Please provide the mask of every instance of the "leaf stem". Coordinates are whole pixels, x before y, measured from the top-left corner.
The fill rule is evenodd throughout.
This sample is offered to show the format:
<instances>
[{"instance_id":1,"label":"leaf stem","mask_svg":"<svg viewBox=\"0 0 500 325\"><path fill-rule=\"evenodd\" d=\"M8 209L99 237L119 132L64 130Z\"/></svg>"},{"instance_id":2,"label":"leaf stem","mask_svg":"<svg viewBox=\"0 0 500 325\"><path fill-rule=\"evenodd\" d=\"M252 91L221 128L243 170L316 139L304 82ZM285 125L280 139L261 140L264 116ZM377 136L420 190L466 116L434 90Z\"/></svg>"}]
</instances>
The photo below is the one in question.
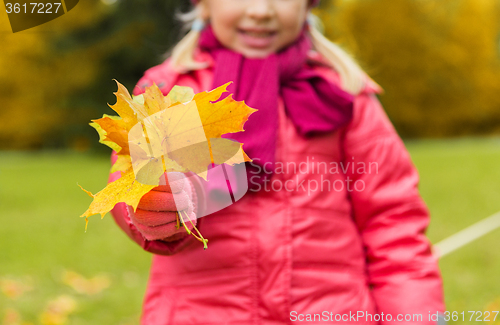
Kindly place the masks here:
<instances>
[{"instance_id":1,"label":"leaf stem","mask_svg":"<svg viewBox=\"0 0 500 325\"><path fill-rule=\"evenodd\" d=\"M209 248L207 246L208 239L205 239L196 227L192 222L187 213L184 209L182 212L184 212L186 216L192 225L194 230L198 233L199 237L193 234L197 239L203 242L204 248L205 249Z\"/></svg>"},{"instance_id":2,"label":"leaf stem","mask_svg":"<svg viewBox=\"0 0 500 325\"><path fill-rule=\"evenodd\" d=\"M180 219L182 219L182 223L185 229L189 236L190 233L191 235L192 233L187 226L182 218Z\"/></svg>"}]
</instances>

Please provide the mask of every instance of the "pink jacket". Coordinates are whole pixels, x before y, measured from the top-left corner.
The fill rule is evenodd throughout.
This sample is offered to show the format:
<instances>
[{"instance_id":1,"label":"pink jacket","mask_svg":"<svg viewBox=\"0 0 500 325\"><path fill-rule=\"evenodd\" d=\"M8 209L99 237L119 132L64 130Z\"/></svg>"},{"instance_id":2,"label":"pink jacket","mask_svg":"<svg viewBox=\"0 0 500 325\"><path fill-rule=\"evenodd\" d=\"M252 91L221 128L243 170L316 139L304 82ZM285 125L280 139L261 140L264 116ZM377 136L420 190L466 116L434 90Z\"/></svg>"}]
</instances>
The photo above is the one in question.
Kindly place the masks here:
<instances>
[{"instance_id":1,"label":"pink jacket","mask_svg":"<svg viewBox=\"0 0 500 325\"><path fill-rule=\"evenodd\" d=\"M280 104L280 121L276 162L283 162L281 170L277 170L270 184L259 192L249 192L239 201L226 209L199 219L199 229L209 243L207 251L191 235L175 242L146 241L131 222L123 204L118 204L111 213L120 227L145 250L154 254L141 320L142 325L196 325L319 324L338 322L356 324L390 324L398 319L406 324L437 324L428 317L445 310L441 275L436 260L431 253L431 244L425 235L429 220L429 213L417 190L419 177L409 155L375 95L379 91L375 84L368 82L363 92L356 97L353 121L340 131L306 140L299 136ZM174 84L192 87L197 92L211 89L212 68L184 74L174 73L168 61L145 72L134 93L140 93L154 81L166 95ZM335 82L339 82L338 77L332 70L320 64L317 56L311 55L311 64ZM110 182L118 177L111 174Z\"/></svg>"}]
</instances>

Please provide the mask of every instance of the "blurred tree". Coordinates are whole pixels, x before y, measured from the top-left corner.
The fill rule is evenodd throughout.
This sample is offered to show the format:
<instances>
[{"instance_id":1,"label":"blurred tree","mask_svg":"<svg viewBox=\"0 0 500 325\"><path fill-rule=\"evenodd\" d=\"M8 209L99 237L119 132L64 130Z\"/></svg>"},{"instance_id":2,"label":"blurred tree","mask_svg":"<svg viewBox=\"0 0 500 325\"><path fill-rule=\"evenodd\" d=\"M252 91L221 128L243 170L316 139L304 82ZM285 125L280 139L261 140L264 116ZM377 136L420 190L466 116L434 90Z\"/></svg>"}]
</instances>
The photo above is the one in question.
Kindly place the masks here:
<instances>
[{"instance_id":1,"label":"blurred tree","mask_svg":"<svg viewBox=\"0 0 500 325\"><path fill-rule=\"evenodd\" d=\"M2 49L0 53L0 94L2 101L2 107L0 111L0 148L27 148L40 147L47 141L47 137L52 134L55 138L57 130L63 128L69 115L61 110L65 98L72 93L88 86L94 80L99 66L89 58L79 59L79 65L73 65L79 53L71 52L60 52L53 48L51 42L63 33L69 33L83 25L91 23L103 14L103 7L99 7L97 1L86 1L81 3L78 13L71 11L60 18L39 27L14 34L11 33L7 17L5 12L0 13L6 17L2 20L0 38Z\"/></svg>"},{"instance_id":2,"label":"blurred tree","mask_svg":"<svg viewBox=\"0 0 500 325\"><path fill-rule=\"evenodd\" d=\"M325 24L328 36L351 50L375 80L379 82L386 91L381 100L391 119L402 136L411 137L451 136L469 134L487 134L500 131L500 54L499 49L500 21L500 3L496 0L365 0L335 1L322 1L319 13Z\"/></svg>"},{"instance_id":3,"label":"blurred tree","mask_svg":"<svg viewBox=\"0 0 500 325\"><path fill-rule=\"evenodd\" d=\"M109 14L105 15L98 23L86 26L57 40L54 46L65 52L84 53L99 62L99 71L92 83L88 84L85 90L85 94L75 93L70 97L66 106L70 110L79 112L72 121L72 129L66 129L66 133L73 133L91 140L90 143L97 148L107 150L104 146L98 144L98 136L94 129L88 126L89 120L101 117L103 113L117 115L105 103L113 104L117 101L113 93L118 89L113 78L126 86L131 91L145 70L163 61L165 52L176 42L179 37L181 27L174 17L175 12L189 8L189 1L175 0L150 0L146 2L130 0L119 0L109 6Z\"/></svg>"},{"instance_id":4,"label":"blurred tree","mask_svg":"<svg viewBox=\"0 0 500 325\"><path fill-rule=\"evenodd\" d=\"M116 100L113 94L117 88L114 78L131 90L146 69L161 62L164 54L178 38L180 26L173 17L178 9L187 9L189 2L180 0L152 0L145 2L122 0L112 3L108 1L88 0L81 1L74 9L58 19L26 31L11 34L7 18L2 21L0 39L6 50L0 52L0 95L2 99L2 107L0 111L0 148L26 149L69 146L84 149L90 145L99 148L97 132L88 125L91 119L99 118L104 113L115 114L105 103L113 104Z\"/></svg>"}]
</instances>

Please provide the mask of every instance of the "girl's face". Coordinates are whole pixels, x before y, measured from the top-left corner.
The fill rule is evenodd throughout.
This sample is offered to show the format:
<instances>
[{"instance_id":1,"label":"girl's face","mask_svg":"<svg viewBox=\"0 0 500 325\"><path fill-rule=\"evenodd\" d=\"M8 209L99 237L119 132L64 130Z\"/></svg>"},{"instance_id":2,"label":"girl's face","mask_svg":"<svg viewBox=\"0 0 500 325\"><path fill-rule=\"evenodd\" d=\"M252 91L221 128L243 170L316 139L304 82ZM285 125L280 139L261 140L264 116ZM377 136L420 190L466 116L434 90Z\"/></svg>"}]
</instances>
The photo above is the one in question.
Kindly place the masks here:
<instances>
[{"instance_id":1,"label":"girl's face","mask_svg":"<svg viewBox=\"0 0 500 325\"><path fill-rule=\"evenodd\" d=\"M308 0L201 0L203 17L209 19L215 35L223 45L249 58L262 58L278 51L296 40L302 29L309 9Z\"/></svg>"}]
</instances>

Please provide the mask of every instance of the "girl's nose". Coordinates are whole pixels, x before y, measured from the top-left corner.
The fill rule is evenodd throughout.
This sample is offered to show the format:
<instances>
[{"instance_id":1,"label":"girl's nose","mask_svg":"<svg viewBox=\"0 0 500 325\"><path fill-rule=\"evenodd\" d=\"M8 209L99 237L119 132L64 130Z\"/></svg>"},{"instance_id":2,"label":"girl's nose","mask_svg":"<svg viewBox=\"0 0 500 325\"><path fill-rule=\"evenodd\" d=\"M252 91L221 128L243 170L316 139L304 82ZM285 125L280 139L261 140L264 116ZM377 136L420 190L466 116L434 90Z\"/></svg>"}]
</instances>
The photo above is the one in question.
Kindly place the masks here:
<instances>
[{"instance_id":1,"label":"girl's nose","mask_svg":"<svg viewBox=\"0 0 500 325\"><path fill-rule=\"evenodd\" d=\"M251 18L258 19L258 20L267 19L271 18L274 14L274 10L273 1L275 0L249 0L248 2L247 13Z\"/></svg>"}]
</instances>

